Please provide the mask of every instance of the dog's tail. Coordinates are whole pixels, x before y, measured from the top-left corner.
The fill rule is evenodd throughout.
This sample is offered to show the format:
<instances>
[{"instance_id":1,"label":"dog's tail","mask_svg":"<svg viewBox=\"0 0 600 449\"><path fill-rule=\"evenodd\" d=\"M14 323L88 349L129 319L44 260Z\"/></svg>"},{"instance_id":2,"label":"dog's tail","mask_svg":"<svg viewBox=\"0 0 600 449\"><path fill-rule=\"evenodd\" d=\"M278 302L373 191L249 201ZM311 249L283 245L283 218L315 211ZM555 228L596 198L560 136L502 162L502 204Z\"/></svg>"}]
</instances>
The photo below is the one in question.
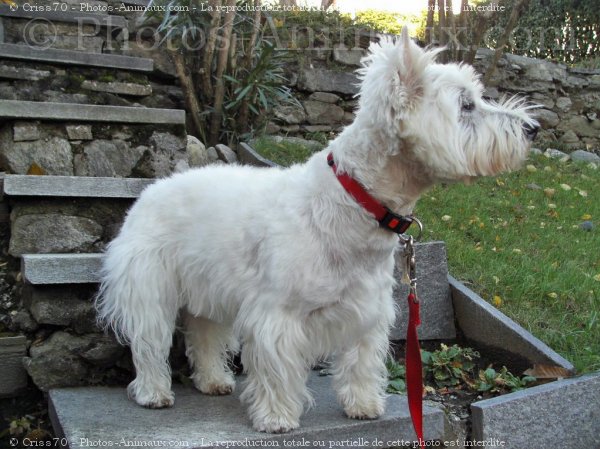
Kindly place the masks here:
<instances>
[{"instance_id":1,"label":"dog's tail","mask_svg":"<svg viewBox=\"0 0 600 449\"><path fill-rule=\"evenodd\" d=\"M95 299L97 314L97 322L100 328L113 330L118 341L122 344L146 344L151 338L171 339L172 326L176 318L177 306L169 302L177 300L174 276L168 271L173 269L163 260L161 248L157 243L141 242L139 236L126 232L122 232L119 236L109 244L102 263L100 287Z\"/></svg>"}]
</instances>

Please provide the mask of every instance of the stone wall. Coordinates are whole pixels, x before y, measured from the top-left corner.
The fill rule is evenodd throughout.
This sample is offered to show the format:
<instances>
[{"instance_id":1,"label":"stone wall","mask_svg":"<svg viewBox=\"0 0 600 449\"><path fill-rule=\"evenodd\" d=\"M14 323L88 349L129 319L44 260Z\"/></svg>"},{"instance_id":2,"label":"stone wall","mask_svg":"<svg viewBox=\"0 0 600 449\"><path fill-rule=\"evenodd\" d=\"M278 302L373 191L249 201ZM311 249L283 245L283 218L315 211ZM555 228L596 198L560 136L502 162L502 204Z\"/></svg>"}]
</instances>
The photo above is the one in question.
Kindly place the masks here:
<instances>
[{"instance_id":1,"label":"stone wall","mask_svg":"<svg viewBox=\"0 0 600 449\"><path fill-rule=\"evenodd\" d=\"M567 150L587 150L600 154L600 70L574 69L553 62L506 54L499 61L495 73L485 91L485 97L497 101L504 96L521 95L542 107L536 112L542 127L536 145ZM317 131L332 136L353 119L353 111L356 105L357 79L354 73L365 50L359 49L345 50L337 48L332 50L308 51L305 58L297 58L300 62L288 72L296 97L300 100L301 106L285 106L276 109L274 121L266 129L271 133L309 136ZM475 67L481 73L485 73L491 61L492 51L483 49L477 52Z\"/></svg>"}]
</instances>

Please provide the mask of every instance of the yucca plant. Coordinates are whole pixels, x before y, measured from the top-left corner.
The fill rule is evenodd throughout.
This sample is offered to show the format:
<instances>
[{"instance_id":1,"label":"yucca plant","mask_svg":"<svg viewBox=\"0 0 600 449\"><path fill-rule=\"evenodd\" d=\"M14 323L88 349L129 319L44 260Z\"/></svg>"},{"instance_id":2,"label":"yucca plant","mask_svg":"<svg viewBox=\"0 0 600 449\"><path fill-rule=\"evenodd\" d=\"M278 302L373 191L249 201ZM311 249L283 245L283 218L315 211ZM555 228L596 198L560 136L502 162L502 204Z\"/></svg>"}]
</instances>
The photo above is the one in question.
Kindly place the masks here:
<instances>
[{"instance_id":1,"label":"yucca plant","mask_svg":"<svg viewBox=\"0 0 600 449\"><path fill-rule=\"evenodd\" d=\"M196 132L203 141L213 145L225 138L230 142L238 140L257 127L251 124L264 119L278 103L295 101L286 85L287 81L283 73L284 52L275 48L261 33L261 0L210 0L206 1L190 0L153 0L152 4L166 6L165 11L151 12L146 15L147 19L158 23L157 30L162 36L162 42L171 53Z\"/></svg>"}]
</instances>

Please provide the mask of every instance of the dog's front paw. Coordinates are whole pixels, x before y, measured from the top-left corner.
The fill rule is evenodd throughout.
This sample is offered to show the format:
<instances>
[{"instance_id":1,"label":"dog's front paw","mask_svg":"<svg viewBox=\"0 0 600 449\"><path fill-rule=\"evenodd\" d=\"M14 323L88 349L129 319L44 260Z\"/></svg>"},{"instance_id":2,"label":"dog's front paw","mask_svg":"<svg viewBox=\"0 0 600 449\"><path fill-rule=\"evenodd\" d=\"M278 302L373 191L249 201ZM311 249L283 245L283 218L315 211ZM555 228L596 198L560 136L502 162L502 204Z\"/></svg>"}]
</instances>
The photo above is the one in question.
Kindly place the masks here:
<instances>
[{"instance_id":1,"label":"dog's front paw","mask_svg":"<svg viewBox=\"0 0 600 449\"><path fill-rule=\"evenodd\" d=\"M151 390L148 388L140 387L136 381L132 381L127 388L128 396L132 399L139 405L148 408L153 409L168 408L174 406L174 393L170 390Z\"/></svg>"},{"instance_id":2,"label":"dog's front paw","mask_svg":"<svg viewBox=\"0 0 600 449\"><path fill-rule=\"evenodd\" d=\"M286 433L299 427L299 423L296 421L291 421L283 417L275 415L269 415L263 418L254 420L253 426L255 430L262 432L279 434L280 433Z\"/></svg>"},{"instance_id":3,"label":"dog's front paw","mask_svg":"<svg viewBox=\"0 0 600 449\"><path fill-rule=\"evenodd\" d=\"M362 406L358 405L351 407L346 407L345 412L348 417L352 419L367 420L376 419L383 415L385 409L383 404L369 404L366 406Z\"/></svg>"},{"instance_id":4,"label":"dog's front paw","mask_svg":"<svg viewBox=\"0 0 600 449\"><path fill-rule=\"evenodd\" d=\"M232 376L221 380L216 381L214 380L208 381L204 381L200 378L196 377L193 378L194 386L202 393L208 395L213 395L215 396L232 394L235 388L235 381Z\"/></svg>"}]
</instances>

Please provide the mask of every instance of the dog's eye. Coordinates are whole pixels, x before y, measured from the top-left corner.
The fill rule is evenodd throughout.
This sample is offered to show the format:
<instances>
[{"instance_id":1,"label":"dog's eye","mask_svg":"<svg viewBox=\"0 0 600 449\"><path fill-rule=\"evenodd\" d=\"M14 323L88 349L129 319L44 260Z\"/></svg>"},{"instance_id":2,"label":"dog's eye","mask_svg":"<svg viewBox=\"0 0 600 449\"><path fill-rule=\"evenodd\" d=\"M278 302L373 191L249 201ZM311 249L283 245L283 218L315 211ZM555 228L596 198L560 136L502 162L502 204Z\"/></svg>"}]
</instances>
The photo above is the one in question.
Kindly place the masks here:
<instances>
[{"instance_id":1,"label":"dog's eye","mask_svg":"<svg viewBox=\"0 0 600 449\"><path fill-rule=\"evenodd\" d=\"M474 102L464 102L462 105L462 110L467 112L472 111L475 109L475 105Z\"/></svg>"}]
</instances>

